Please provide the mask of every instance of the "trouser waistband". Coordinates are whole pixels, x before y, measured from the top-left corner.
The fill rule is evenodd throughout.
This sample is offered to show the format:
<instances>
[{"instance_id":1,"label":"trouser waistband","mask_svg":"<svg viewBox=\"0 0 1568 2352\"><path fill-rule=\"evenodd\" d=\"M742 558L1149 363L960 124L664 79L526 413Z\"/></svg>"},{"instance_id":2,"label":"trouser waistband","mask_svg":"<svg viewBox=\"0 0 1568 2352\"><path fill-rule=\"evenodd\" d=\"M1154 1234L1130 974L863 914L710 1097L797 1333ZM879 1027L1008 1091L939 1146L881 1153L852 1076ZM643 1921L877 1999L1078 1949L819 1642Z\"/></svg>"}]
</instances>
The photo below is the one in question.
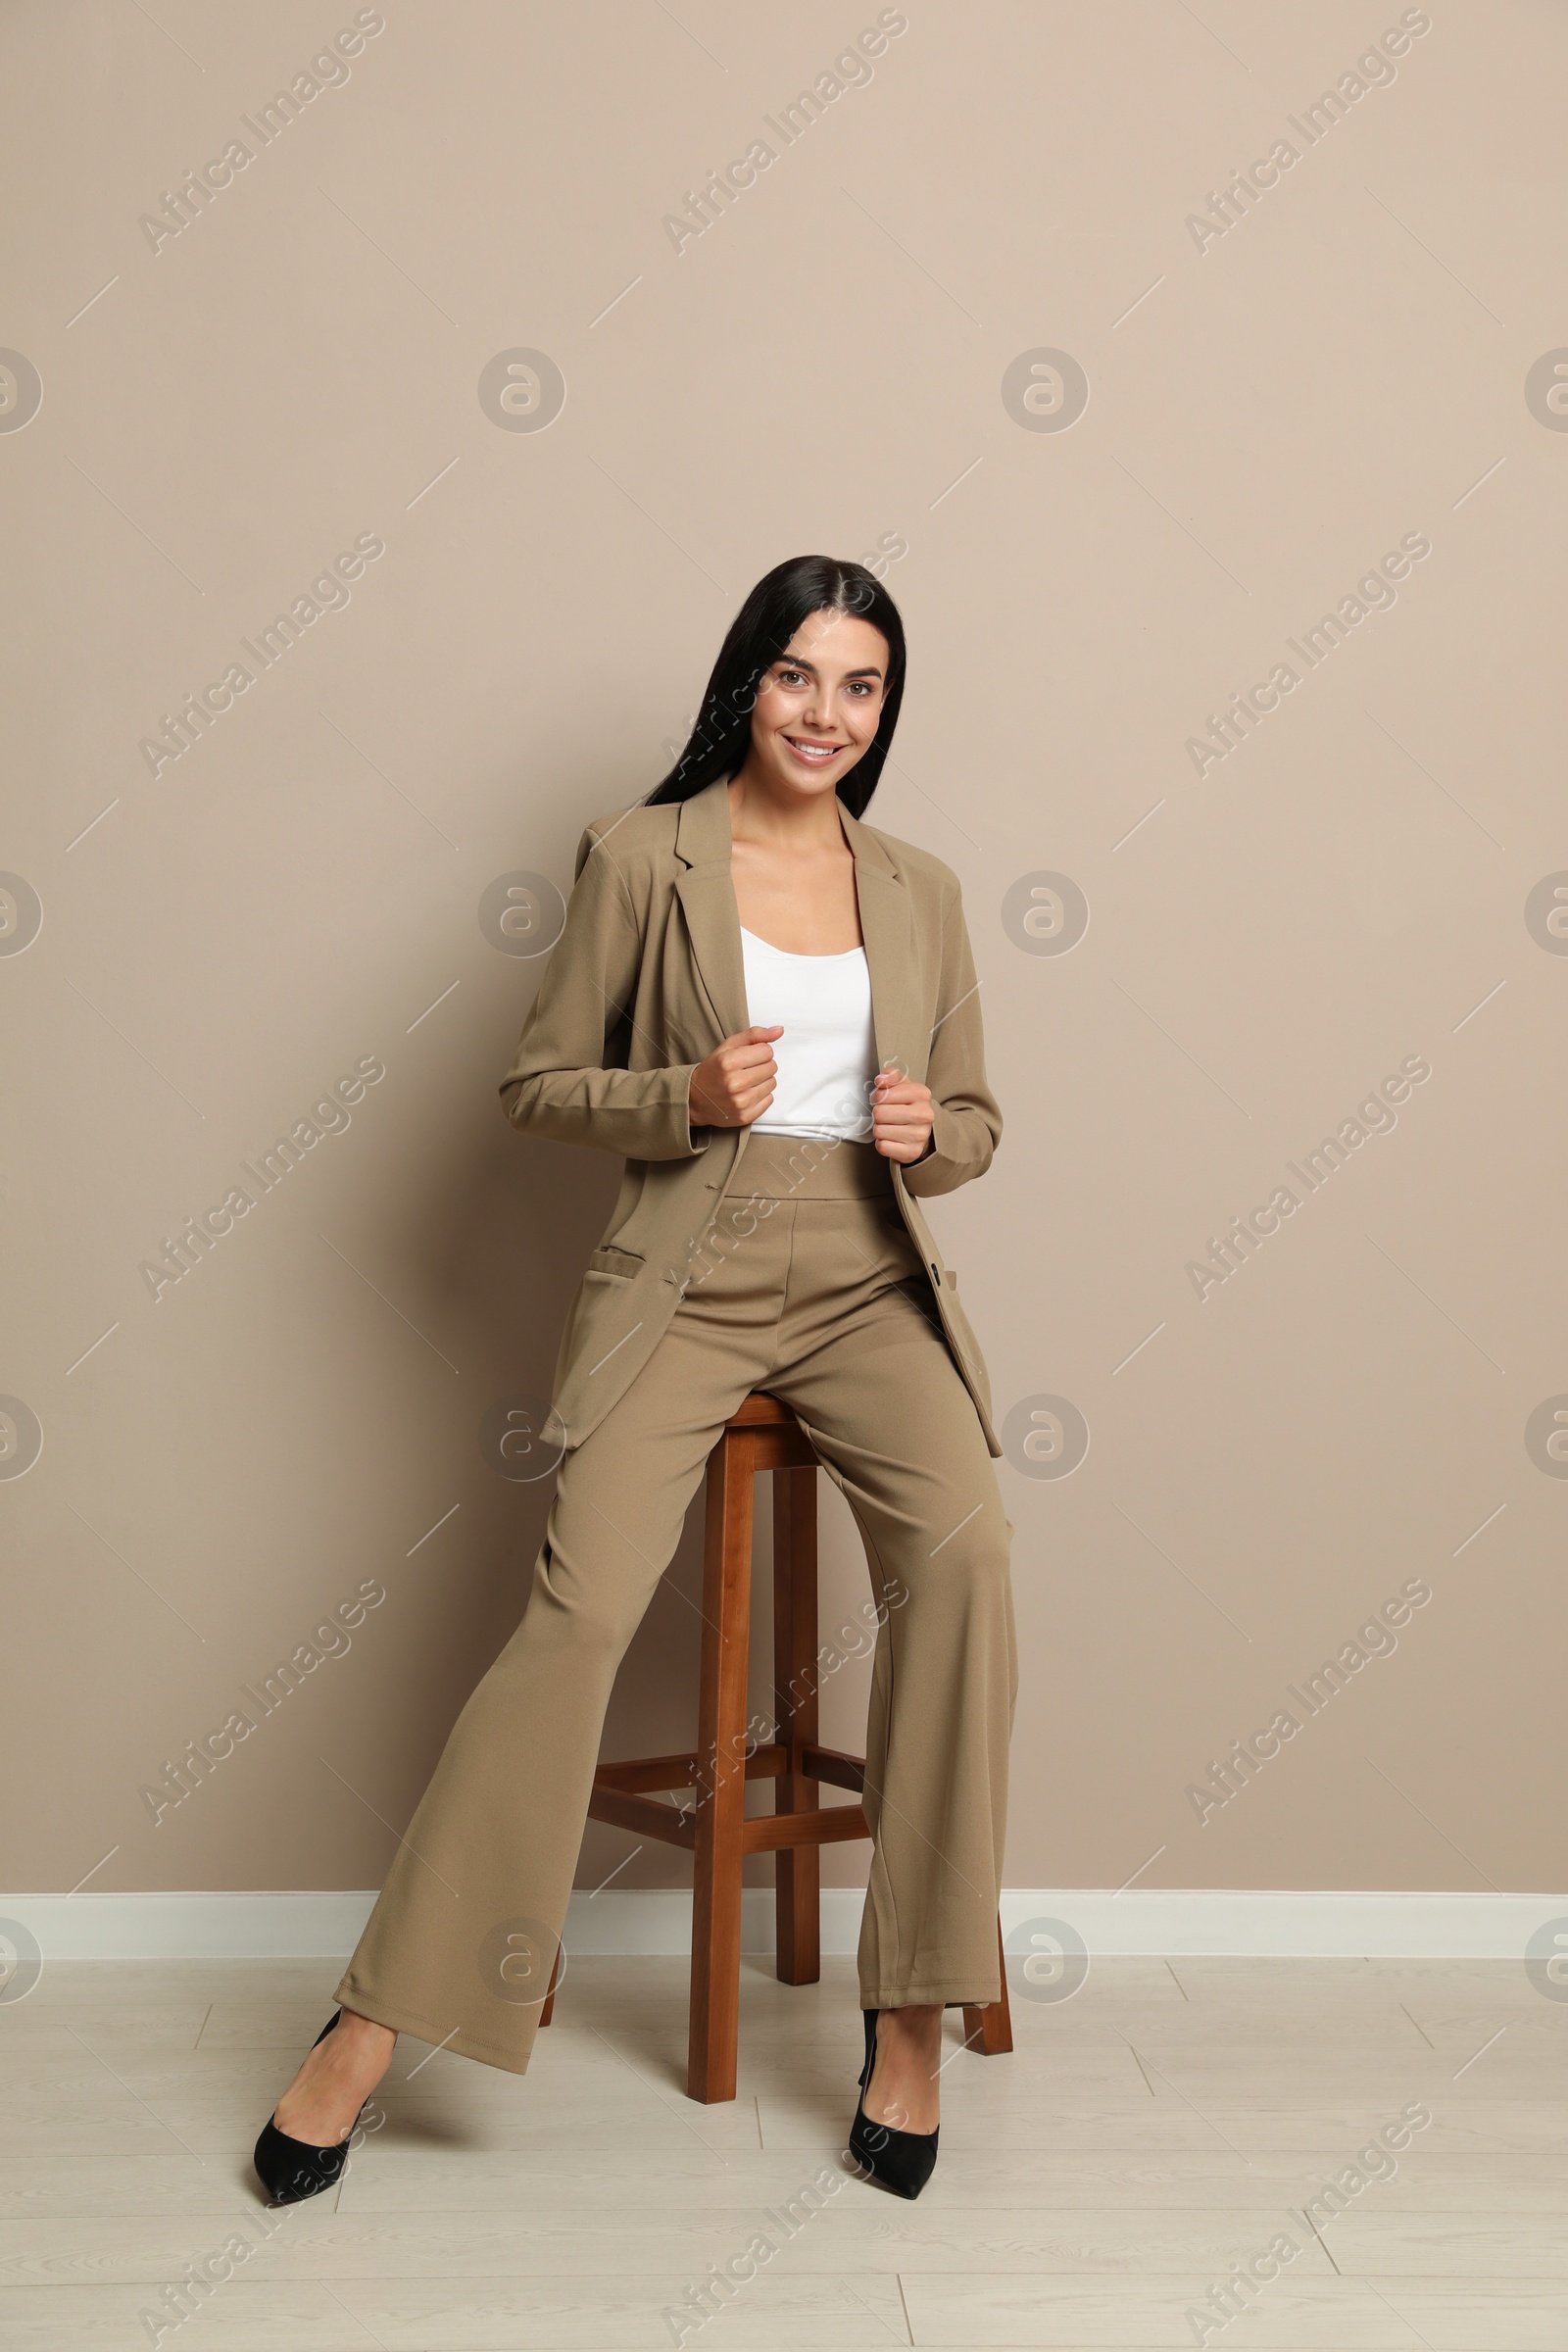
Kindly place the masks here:
<instances>
[{"instance_id":1,"label":"trouser waistband","mask_svg":"<svg viewBox=\"0 0 1568 2352\"><path fill-rule=\"evenodd\" d=\"M868 1143L752 1131L727 1188L725 1197L807 1200L873 1198L893 1195L892 1162Z\"/></svg>"}]
</instances>

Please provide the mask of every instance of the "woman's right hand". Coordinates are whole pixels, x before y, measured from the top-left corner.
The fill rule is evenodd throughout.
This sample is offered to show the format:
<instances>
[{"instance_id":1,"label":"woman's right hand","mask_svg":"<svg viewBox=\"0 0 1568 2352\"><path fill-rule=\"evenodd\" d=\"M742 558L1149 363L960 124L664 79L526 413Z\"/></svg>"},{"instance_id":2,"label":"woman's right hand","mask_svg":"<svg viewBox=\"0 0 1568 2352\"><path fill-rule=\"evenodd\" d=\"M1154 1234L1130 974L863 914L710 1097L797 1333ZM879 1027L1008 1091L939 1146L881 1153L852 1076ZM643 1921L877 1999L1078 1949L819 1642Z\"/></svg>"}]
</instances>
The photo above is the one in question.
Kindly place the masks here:
<instances>
[{"instance_id":1,"label":"woman's right hand","mask_svg":"<svg viewBox=\"0 0 1568 2352\"><path fill-rule=\"evenodd\" d=\"M691 1125L733 1127L751 1125L771 1102L777 1082L777 1065L770 1047L783 1033L783 1026L751 1027L726 1039L694 1069L689 1088L689 1120Z\"/></svg>"}]
</instances>

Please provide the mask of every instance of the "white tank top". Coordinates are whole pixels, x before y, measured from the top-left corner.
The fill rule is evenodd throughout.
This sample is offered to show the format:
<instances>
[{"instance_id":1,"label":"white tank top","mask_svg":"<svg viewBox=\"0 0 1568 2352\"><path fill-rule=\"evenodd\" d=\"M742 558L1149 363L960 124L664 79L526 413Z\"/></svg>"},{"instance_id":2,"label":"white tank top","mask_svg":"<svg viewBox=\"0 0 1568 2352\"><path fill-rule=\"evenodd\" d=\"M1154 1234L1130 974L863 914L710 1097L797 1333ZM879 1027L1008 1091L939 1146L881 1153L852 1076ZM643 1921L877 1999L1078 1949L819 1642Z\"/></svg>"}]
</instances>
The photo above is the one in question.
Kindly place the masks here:
<instances>
[{"instance_id":1,"label":"white tank top","mask_svg":"<svg viewBox=\"0 0 1568 2352\"><path fill-rule=\"evenodd\" d=\"M772 1044L779 1076L773 1101L754 1124L757 1131L854 1141L871 1140L870 1091L877 1067L869 972L863 947L833 955L801 955L780 950L741 927L745 987L750 1025L783 1027L784 1035Z\"/></svg>"}]
</instances>

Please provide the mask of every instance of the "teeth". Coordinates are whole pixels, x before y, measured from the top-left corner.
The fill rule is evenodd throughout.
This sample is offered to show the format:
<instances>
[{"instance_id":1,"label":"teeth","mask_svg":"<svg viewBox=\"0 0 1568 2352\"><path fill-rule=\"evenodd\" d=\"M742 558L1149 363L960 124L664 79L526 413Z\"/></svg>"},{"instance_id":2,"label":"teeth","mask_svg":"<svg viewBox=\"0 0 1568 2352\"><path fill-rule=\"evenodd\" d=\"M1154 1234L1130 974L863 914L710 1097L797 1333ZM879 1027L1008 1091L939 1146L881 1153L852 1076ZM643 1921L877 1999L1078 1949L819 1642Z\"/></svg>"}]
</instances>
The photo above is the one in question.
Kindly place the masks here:
<instances>
[{"instance_id":1,"label":"teeth","mask_svg":"<svg viewBox=\"0 0 1568 2352\"><path fill-rule=\"evenodd\" d=\"M837 756L842 747L836 746L824 747L810 746L786 738L797 753L808 758L825 760Z\"/></svg>"}]
</instances>

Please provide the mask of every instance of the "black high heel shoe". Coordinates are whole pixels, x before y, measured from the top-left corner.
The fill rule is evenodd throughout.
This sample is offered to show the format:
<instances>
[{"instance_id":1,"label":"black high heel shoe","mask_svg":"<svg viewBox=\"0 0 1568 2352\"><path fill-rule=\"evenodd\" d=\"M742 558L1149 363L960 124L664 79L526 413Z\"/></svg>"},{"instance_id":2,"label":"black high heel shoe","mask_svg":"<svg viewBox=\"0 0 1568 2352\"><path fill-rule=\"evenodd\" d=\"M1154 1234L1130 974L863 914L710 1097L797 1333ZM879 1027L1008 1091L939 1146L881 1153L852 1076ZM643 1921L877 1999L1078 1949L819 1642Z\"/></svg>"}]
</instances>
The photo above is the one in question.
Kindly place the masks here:
<instances>
[{"instance_id":1,"label":"black high heel shoe","mask_svg":"<svg viewBox=\"0 0 1568 2352\"><path fill-rule=\"evenodd\" d=\"M258 2137L253 2158L254 2167L273 2205L300 2202L334 2185L343 2175L357 2119L344 2140L334 2146L318 2147L284 2134L270 2118ZM337 2025L342 2013L339 2009L317 2038L316 2047Z\"/></svg>"},{"instance_id":2,"label":"black high heel shoe","mask_svg":"<svg viewBox=\"0 0 1568 2352\"><path fill-rule=\"evenodd\" d=\"M871 2122L865 2114L863 2100L875 2063L877 2010L863 2011L866 2058L859 2079L861 2094L850 2134L849 2150L863 2174L891 2191L911 2200L918 2196L934 2171L940 2128L928 2133L917 2133Z\"/></svg>"}]
</instances>

